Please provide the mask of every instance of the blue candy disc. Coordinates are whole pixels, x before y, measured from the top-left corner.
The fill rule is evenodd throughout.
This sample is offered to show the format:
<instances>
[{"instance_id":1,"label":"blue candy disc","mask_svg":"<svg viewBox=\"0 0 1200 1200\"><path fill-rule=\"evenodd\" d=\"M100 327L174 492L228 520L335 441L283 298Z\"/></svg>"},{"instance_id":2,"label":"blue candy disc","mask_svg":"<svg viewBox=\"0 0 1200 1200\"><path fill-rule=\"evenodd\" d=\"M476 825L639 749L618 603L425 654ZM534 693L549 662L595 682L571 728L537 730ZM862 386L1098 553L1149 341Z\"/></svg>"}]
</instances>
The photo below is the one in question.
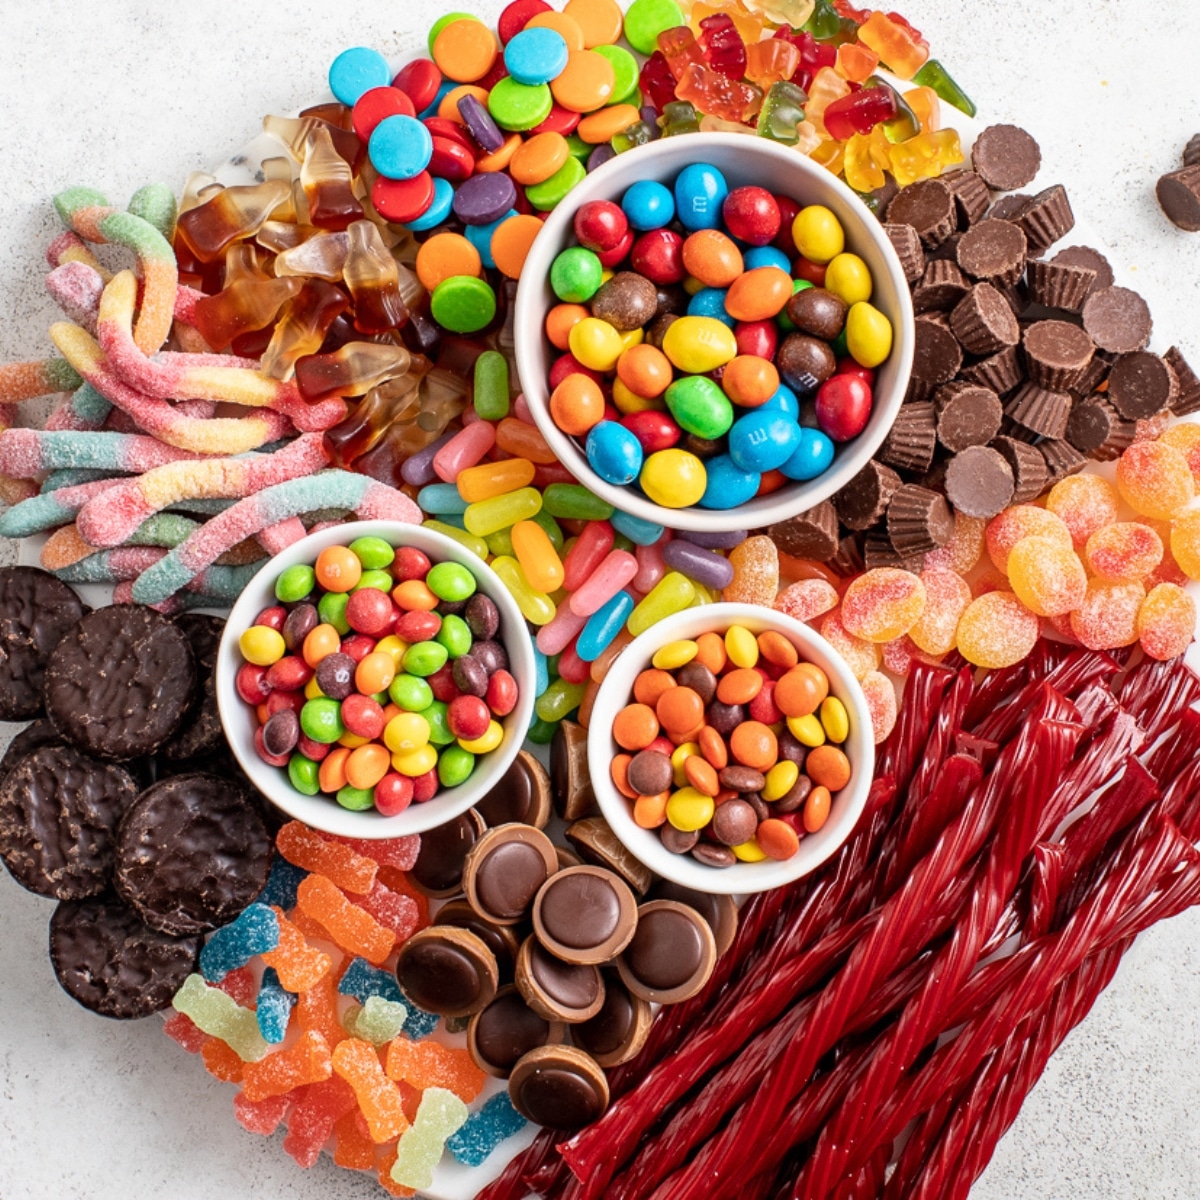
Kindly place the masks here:
<instances>
[{"instance_id":1,"label":"blue candy disc","mask_svg":"<svg viewBox=\"0 0 1200 1200\"><path fill-rule=\"evenodd\" d=\"M669 189L656 181L644 180L632 185L624 194L621 200L621 207L632 227L643 232L667 226L675 215L675 201Z\"/></svg>"},{"instance_id":2,"label":"blue candy disc","mask_svg":"<svg viewBox=\"0 0 1200 1200\"><path fill-rule=\"evenodd\" d=\"M435 176L433 180L434 188L434 195L429 207L422 215L406 223L408 228L418 232L433 228L445 221L451 212L455 190L449 181Z\"/></svg>"},{"instance_id":3,"label":"blue candy disc","mask_svg":"<svg viewBox=\"0 0 1200 1200\"><path fill-rule=\"evenodd\" d=\"M524 28L506 46L504 52L504 63L510 75L519 83L529 86L548 84L559 76L567 66L569 51L564 38L557 31L547 28Z\"/></svg>"},{"instance_id":4,"label":"blue candy disc","mask_svg":"<svg viewBox=\"0 0 1200 1200\"><path fill-rule=\"evenodd\" d=\"M601 479L615 485L625 485L636 479L641 469L643 458L642 446L631 431L614 421L601 421L589 431L586 442L586 453L589 464Z\"/></svg>"},{"instance_id":5,"label":"blue candy disc","mask_svg":"<svg viewBox=\"0 0 1200 1200\"><path fill-rule=\"evenodd\" d=\"M761 480L760 472L744 470L735 464L728 454L722 454L706 461L707 481L705 491L698 504L704 508L725 510L737 507L753 498L757 493Z\"/></svg>"},{"instance_id":6,"label":"blue candy disc","mask_svg":"<svg viewBox=\"0 0 1200 1200\"><path fill-rule=\"evenodd\" d=\"M328 78L330 88L339 102L352 107L365 92L375 87L386 86L391 83L392 73L385 58L376 50L366 47L353 47L340 53L330 66Z\"/></svg>"},{"instance_id":7,"label":"blue candy disc","mask_svg":"<svg viewBox=\"0 0 1200 1200\"><path fill-rule=\"evenodd\" d=\"M368 151L372 163L381 175L389 179L404 180L412 178L424 170L432 159L432 139L428 129L417 119L403 115L394 115L383 120L370 135Z\"/></svg>"},{"instance_id":8,"label":"blue candy disc","mask_svg":"<svg viewBox=\"0 0 1200 1200\"><path fill-rule=\"evenodd\" d=\"M832 464L834 456L834 445L830 438L818 429L802 428L800 434L800 441L794 453L779 468L786 477L797 480L810 480L824 473Z\"/></svg>"},{"instance_id":9,"label":"blue candy disc","mask_svg":"<svg viewBox=\"0 0 1200 1200\"><path fill-rule=\"evenodd\" d=\"M711 165L698 163L687 166L677 177L674 186L674 198L679 219L686 229L691 230L718 228L722 223L722 207L729 190L728 185L722 173Z\"/></svg>"},{"instance_id":10,"label":"blue candy disc","mask_svg":"<svg viewBox=\"0 0 1200 1200\"><path fill-rule=\"evenodd\" d=\"M800 426L788 416L778 411L754 410L738 418L730 429L728 437L728 453L734 464L742 470L761 473L780 467L792 456L800 442Z\"/></svg>"}]
</instances>

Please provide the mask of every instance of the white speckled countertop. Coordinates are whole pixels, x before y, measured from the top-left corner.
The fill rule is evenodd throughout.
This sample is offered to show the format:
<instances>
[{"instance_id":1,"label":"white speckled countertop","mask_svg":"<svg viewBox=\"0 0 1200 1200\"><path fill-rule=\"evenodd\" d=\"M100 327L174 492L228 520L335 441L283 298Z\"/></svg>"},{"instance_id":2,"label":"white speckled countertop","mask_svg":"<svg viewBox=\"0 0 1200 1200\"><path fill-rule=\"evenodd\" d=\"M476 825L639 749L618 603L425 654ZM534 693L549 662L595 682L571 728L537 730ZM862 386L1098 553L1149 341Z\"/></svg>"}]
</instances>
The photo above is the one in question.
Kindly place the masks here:
<instances>
[{"instance_id":1,"label":"white speckled countertop","mask_svg":"<svg viewBox=\"0 0 1200 1200\"><path fill-rule=\"evenodd\" d=\"M253 136L263 113L293 111L323 91L327 64L344 46L369 43L391 57L414 52L443 6L429 0L332 6L301 0L272 8L215 0L149 4L125 0L0 0L4 44L0 84L5 174L0 241L0 361L44 356L55 310L42 288L44 246L60 230L49 197L71 183L95 186L120 204L143 183L163 180L179 190L188 171L213 166ZM57 989L45 952L50 903L27 894L0 873L0 1196L7 1200L138 1200L286 1194L299 1200L380 1196L376 1182L322 1164L302 1174L274 1140L251 1136L232 1120L230 1086L215 1081L160 1033L157 1019L121 1025L89 1015ZM1156 177L1178 165L1182 146L1200 127L1196 70L1200 7L1194 0L1124 3L1113 0L897 1L897 7L929 37L937 56L978 104L982 120L1022 123L1038 138L1051 178L1068 185L1074 208L1098 234L1120 282L1145 294L1159 327L1200 367L1200 235L1181 234L1164 219L1152 197ZM1092 1013L1058 1053L972 1195L982 1200L1195 1200L1200 1188L1200 914L1195 910L1143 936ZM494 23L501 0L483 0L474 10ZM0 562L12 562L12 546L0 546ZM0 746L16 730L0 723Z\"/></svg>"}]
</instances>

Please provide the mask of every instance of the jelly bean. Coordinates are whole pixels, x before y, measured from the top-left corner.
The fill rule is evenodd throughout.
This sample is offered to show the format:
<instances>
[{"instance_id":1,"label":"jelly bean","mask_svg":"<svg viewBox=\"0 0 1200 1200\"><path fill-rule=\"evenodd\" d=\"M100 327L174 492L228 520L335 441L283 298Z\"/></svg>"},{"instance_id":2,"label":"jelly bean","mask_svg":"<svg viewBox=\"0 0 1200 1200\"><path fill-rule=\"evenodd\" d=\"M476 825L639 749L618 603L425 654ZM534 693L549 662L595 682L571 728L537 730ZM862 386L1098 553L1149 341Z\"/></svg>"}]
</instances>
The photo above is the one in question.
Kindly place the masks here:
<instances>
[{"instance_id":1,"label":"jelly bean","mask_svg":"<svg viewBox=\"0 0 1200 1200\"><path fill-rule=\"evenodd\" d=\"M677 572L668 572L636 606L629 615L627 627L632 635L637 636L666 616L688 607L695 596L695 586L687 577Z\"/></svg>"},{"instance_id":2,"label":"jelly bean","mask_svg":"<svg viewBox=\"0 0 1200 1200\"><path fill-rule=\"evenodd\" d=\"M516 559L502 555L491 563L492 568L512 594L525 618L537 626L546 625L555 615L555 604L547 594L531 587Z\"/></svg>"},{"instance_id":3,"label":"jelly bean","mask_svg":"<svg viewBox=\"0 0 1200 1200\"><path fill-rule=\"evenodd\" d=\"M557 518L597 521L606 520L613 515L613 506L579 484L554 483L545 489L543 497L546 512Z\"/></svg>"},{"instance_id":4,"label":"jelly bean","mask_svg":"<svg viewBox=\"0 0 1200 1200\"><path fill-rule=\"evenodd\" d=\"M610 519L613 528L638 546L647 546L660 540L664 533L664 526L620 511L615 511Z\"/></svg>"},{"instance_id":5,"label":"jelly bean","mask_svg":"<svg viewBox=\"0 0 1200 1200\"><path fill-rule=\"evenodd\" d=\"M666 544L662 550L663 561L668 566L709 587L720 589L731 583L735 572L732 564L720 555L681 538L676 538Z\"/></svg>"},{"instance_id":6,"label":"jelly bean","mask_svg":"<svg viewBox=\"0 0 1200 1200\"><path fill-rule=\"evenodd\" d=\"M545 531L533 521L525 520L516 523L512 529L512 542L515 555L532 587L542 592L550 593L562 586L564 575L563 565L554 547Z\"/></svg>"}]
</instances>

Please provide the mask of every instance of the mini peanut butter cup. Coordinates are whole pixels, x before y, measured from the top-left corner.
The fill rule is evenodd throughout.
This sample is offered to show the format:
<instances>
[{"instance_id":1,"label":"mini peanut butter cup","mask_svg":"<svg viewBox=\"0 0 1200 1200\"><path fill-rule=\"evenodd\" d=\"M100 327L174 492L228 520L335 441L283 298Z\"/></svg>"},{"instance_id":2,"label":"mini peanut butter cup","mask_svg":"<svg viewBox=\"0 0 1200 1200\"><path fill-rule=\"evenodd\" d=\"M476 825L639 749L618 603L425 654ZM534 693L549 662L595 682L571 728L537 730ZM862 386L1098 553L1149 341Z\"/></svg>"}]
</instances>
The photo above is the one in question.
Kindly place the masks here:
<instances>
[{"instance_id":1,"label":"mini peanut butter cup","mask_svg":"<svg viewBox=\"0 0 1200 1200\"><path fill-rule=\"evenodd\" d=\"M940 178L919 180L902 189L888 205L886 217L889 223L908 224L915 229L927 249L934 248L946 241L956 229L956 216L953 193Z\"/></svg>"},{"instance_id":2,"label":"mini peanut butter cup","mask_svg":"<svg viewBox=\"0 0 1200 1200\"><path fill-rule=\"evenodd\" d=\"M1167 218L1180 229L1189 232L1200 231L1200 163L1194 163L1177 171L1166 174L1159 179L1156 186L1156 195L1159 204Z\"/></svg>"},{"instance_id":3,"label":"mini peanut butter cup","mask_svg":"<svg viewBox=\"0 0 1200 1200\"><path fill-rule=\"evenodd\" d=\"M962 348L948 324L942 323L929 314L924 314L915 321L914 355L912 372L913 378L929 386L930 392L937 387L954 379L963 362Z\"/></svg>"},{"instance_id":4,"label":"mini peanut butter cup","mask_svg":"<svg viewBox=\"0 0 1200 1200\"><path fill-rule=\"evenodd\" d=\"M1031 198L1013 220L1022 229L1028 243L1030 255L1039 255L1060 239L1074 227L1075 220L1065 188L1061 185L1053 185Z\"/></svg>"},{"instance_id":5,"label":"mini peanut butter cup","mask_svg":"<svg viewBox=\"0 0 1200 1200\"><path fill-rule=\"evenodd\" d=\"M406 994L422 1009L446 1017L462 1017L475 1013L489 1003L497 992L499 975L496 957L480 937L466 929L446 925L428 927L411 936L401 947L396 966L397 979Z\"/></svg>"},{"instance_id":6,"label":"mini peanut butter cup","mask_svg":"<svg viewBox=\"0 0 1200 1200\"><path fill-rule=\"evenodd\" d=\"M900 476L887 465L872 459L866 466L832 497L832 503L842 525L852 530L865 530L882 519L892 496L902 483Z\"/></svg>"},{"instance_id":7,"label":"mini peanut butter cup","mask_svg":"<svg viewBox=\"0 0 1200 1200\"><path fill-rule=\"evenodd\" d=\"M1052 485L1081 470L1087 463L1088 459L1064 439L1047 439L1038 443L1037 448L1046 462L1048 474L1048 482Z\"/></svg>"},{"instance_id":8,"label":"mini peanut butter cup","mask_svg":"<svg viewBox=\"0 0 1200 1200\"><path fill-rule=\"evenodd\" d=\"M825 562L836 552L839 533L837 515L833 506L829 501L824 501L810 509L769 527L766 532L780 551L793 557Z\"/></svg>"},{"instance_id":9,"label":"mini peanut butter cup","mask_svg":"<svg viewBox=\"0 0 1200 1200\"><path fill-rule=\"evenodd\" d=\"M515 1109L533 1123L555 1129L576 1129L596 1121L607 1108L609 1097L607 1081L603 1069L586 1052L575 1047L548 1045L530 1051L515 1065L509 1078L509 1095Z\"/></svg>"},{"instance_id":10,"label":"mini peanut butter cup","mask_svg":"<svg viewBox=\"0 0 1200 1200\"><path fill-rule=\"evenodd\" d=\"M937 436L942 445L951 452L958 452L971 446L987 444L998 433L1004 413L998 394L988 388L960 381L945 385L935 394L934 401L937 412Z\"/></svg>"},{"instance_id":11,"label":"mini peanut butter cup","mask_svg":"<svg viewBox=\"0 0 1200 1200\"><path fill-rule=\"evenodd\" d=\"M605 1001L596 1016L571 1027L572 1038L575 1044L593 1057L601 1067L610 1068L630 1060L640 1051L648 1036L653 1020L653 1012L648 1002L630 992L616 971L610 969L603 972L605 983Z\"/></svg>"},{"instance_id":12,"label":"mini peanut butter cup","mask_svg":"<svg viewBox=\"0 0 1200 1200\"><path fill-rule=\"evenodd\" d=\"M1190 366L1177 346L1171 346L1163 356L1174 372L1177 380L1178 391L1171 405L1171 411L1176 415L1184 415L1200 410L1200 379Z\"/></svg>"},{"instance_id":13,"label":"mini peanut butter cup","mask_svg":"<svg viewBox=\"0 0 1200 1200\"><path fill-rule=\"evenodd\" d=\"M1013 191L1032 182L1041 166L1040 149L1035 139L1022 128L1007 124L996 124L986 128L976 137L971 154L974 169L989 188L999 191Z\"/></svg>"},{"instance_id":14,"label":"mini peanut butter cup","mask_svg":"<svg viewBox=\"0 0 1200 1200\"><path fill-rule=\"evenodd\" d=\"M1113 461L1134 441L1135 422L1123 420L1110 402L1100 393L1077 402L1073 407L1067 425L1066 438L1078 451L1097 461Z\"/></svg>"},{"instance_id":15,"label":"mini peanut butter cup","mask_svg":"<svg viewBox=\"0 0 1200 1200\"><path fill-rule=\"evenodd\" d=\"M480 938L495 956L501 981L511 981L519 948L519 940L512 927L497 925L481 916L464 897L443 903L433 918L433 924L437 926L446 925L468 930Z\"/></svg>"},{"instance_id":16,"label":"mini peanut butter cup","mask_svg":"<svg viewBox=\"0 0 1200 1200\"><path fill-rule=\"evenodd\" d=\"M1182 164L1185 166L1192 166L1200 164L1200 133L1191 137L1185 147L1181 157Z\"/></svg>"},{"instance_id":17,"label":"mini peanut butter cup","mask_svg":"<svg viewBox=\"0 0 1200 1200\"><path fill-rule=\"evenodd\" d=\"M950 313L950 328L962 347L972 355L990 355L1007 346L1016 345L1020 338L1020 329L1015 315L1006 300L995 287L987 283L977 283Z\"/></svg>"},{"instance_id":18,"label":"mini peanut butter cup","mask_svg":"<svg viewBox=\"0 0 1200 1200\"><path fill-rule=\"evenodd\" d=\"M484 918L498 925L515 925L527 916L541 887L559 868L553 845L545 834L531 826L513 822L491 829L478 840L468 854L463 873L463 884L469 904Z\"/></svg>"},{"instance_id":19,"label":"mini peanut butter cup","mask_svg":"<svg viewBox=\"0 0 1200 1200\"><path fill-rule=\"evenodd\" d=\"M561 1044L565 1039L565 1026L562 1022L548 1021L530 1008L514 985L510 984L500 989L489 1003L472 1017L467 1030L467 1046L473 1060L482 1070L496 1078L507 1079L516 1063L527 1053L542 1046Z\"/></svg>"},{"instance_id":20,"label":"mini peanut butter cup","mask_svg":"<svg viewBox=\"0 0 1200 1200\"><path fill-rule=\"evenodd\" d=\"M1001 397L1017 387L1026 377L1018 349L1014 346L1009 346L992 355L978 360L964 367L959 374L961 380L989 388Z\"/></svg>"},{"instance_id":21,"label":"mini peanut butter cup","mask_svg":"<svg viewBox=\"0 0 1200 1200\"><path fill-rule=\"evenodd\" d=\"M1049 261L1053 264L1079 267L1096 271L1096 278L1089 288L1089 293L1111 287L1115 281L1114 273L1106 257L1094 248L1085 246L1070 246L1056 252Z\"/></svg>"},{"instance_id":22,"label":"mini peanut butter cup","mask_svg":"<svg viewBox=\"0 0 1200 1200\"><path fill-rule=\"evenodd\" d=\"M685 1000L700 990L711 974L716 958L715 938L707 922L690 906L671 900L655 900L642 905L638 911L638 925L634 937L617 961L621 978L632 993L648 1001L669 1004Z\"/></svg>"},{"instance_id":23,"label":"mini peanut butter cup","mask_svg":"<svg viewBox=\"0 0 1200 1200\"><path fill-rule=\"evenodd\" d=\"M637 894L645 894L652 882L651 872L624 845L602 817L588 817L573 823L566 828L565 835L583 861L614 870Z\"/></svg>"},{"instance_id":24,"label":"mini peanut butter cup","mask_svg":"<svg viewBox=\"0 0 1200 1200\"><path fill-rule=\"evenodd\" d=\"M1031 300L1045 307L1078 313L1097 278L1096 268L1060 262L1035 259L1026 263L1026 272Z\"/></svg>"},{"instance_id":25,"label":"mini peanut butter cup","mask_svg":"<svg viewBox=\"0 0 1200 1200\"><path fill-rule=\"evenodd\" d=\"M898 470L921 473L929 469L932 463L936 444L936 424L935 407L932 402L903 404L877 455L881 461Z\"/></svg>"},{"instance_id":26,"label":"mini peanut butter cup","mask_svg":"<svg viewBox=\"0 0 1200 1200\"><path fill-rule=\"evenodd\" d=\"M1111 366L1113 356L1098 351L1093 356L1087 368L1081 377L1070 390L1077 396L1087 396L1096 390L1107 379Z\"/></svg>"},{"instance_id":27,"label":"mini peanut butter cup","mask_svg":"<svg viewBox=\"0 0 1200 1200\"><path fill-rule=\"evenodd\" d=\"M1032 198L1029 194L1022 193L1013 193L1002 196L993 203L986 214L988 218L1002 220L1013 220L1018 217Z\"/></svg>"},{"instance_id":28,"label":"mini peanut butter cup","mask_svg":"<svg viewBox=\"0 0 1200 1200\"><path fill-rule=\"evenodd\" d=\"M987 186L977 172L967 169L960 169L942 176L943 180L950 189L954 197L958 227L962 230L966 230L982 219L990 203L990 196Z\"/></svg>"},{"instance_id":29,"label":"mini peanut butter cup","mask_svg":"<svg viewBox=\"0 0 1200 1200\"><path fill-rule=\"evenodd\" d=\"M422 893L435 898L447 898L463 891L462 879L467 857L471 849L486 831L486 822L475 809L470 809L451 820L421 835L421 843L417 859L409 875L410 880Z\"/></svg>"},{"instance_id":30,"label":"mini peanut butter cup","mask_svg":"<svg viewBox=\"0 0 1200 1200\"><path fill-rule=\"evenodd\" d=\"M1011 396L1004 408L1005 415L1026 431L1041 436L1056 438L1064 436L1070 413L1072 401L1069 393L1052 391L1031 382L1024 385Z\"/></svg>"},{"instance_id":31,"label":"mini peanut butter cup","mask_svg":"<svg viewBox=\"0 0 1200 1200\"><path fill-rule=\"evenodd\" d=\"M883 230L896 251L906 280L910 285L920 279L925 268L925 256L918 233L911 225L900 223L884 223Z\"/></svg>"},{"instance_id":32,"label":"mini peanut butter cup","mask_svg":"<svg viewBox=\"0 0 1200 1200\"><path fill-rule=\"evenodd\" d=\"M630 888L613 871L590 865L584 865L556 873L539 891L533 906L534 931L539 941L556 956L569 963L598 964L608 962L621 952L633 937L637 922L637 903Z\"/></svg>"},{"instance_id":33,"label":"mini peanut butter cup","mask_svg":"<svg viewBox=\"0 0 1200 1200\"><path fill-rule=\"evenodd\" d=\"M1172 407L1178 392L1178 382L1176 374L1165 359L1148 351L1133 351L1118 357L1109 370L1107 396L1122 418L1132 421L1149 418L1164 410Z\"/></svg>"},{"instance_id":34,"label":"mini peanut butter cup","mask_svg":"<svg viewBox=\"0 0 1200 1200\"><path fill-rule=\"evenodd\" d=\"M956 257L959 267L973 279L1010 284L1015 283L1023 273L1027 249L1025 234L1017 224L993 219L985 219L974 225L964 234L957 247Z\"/></svg>"},{"instance_id":35,"label":"mini peanut butter cup","mask_svg":"<svg viewBox=\"0 0 1200 1200\"><path fill-rule=\"evenodd\" d=\"M885 567L903 569L918 575L923 568L925 556L924 552L906 557L899 554L892 545L885 525L882 524L860 535L862 539L861 556L863 566L868 570Z\"/></svg>"},{"instance_id":36,"label":"mini peanut butter cup","mask_svg":"<svg viewBox=\"0 0 1200 1200\"><path fill-rule=\"evenodd\" d=\"M1014 490L1013 470L1004 457L996 450L986 446L974 446L952 457L946 467L945 483L947 496L957 512L969 517L988 518L995 516L1012 502Z\"/></svg>"},{"instance_id":37,"label":"mini peanut butter cup","mask_svg":"<svg viewBox=\"0 0 1200 1200\"><path fill-rule=\"evenodd\" d=\"M555 811L564 821L575 821L590 815L597 807L587 762L587 731L575 721L563 720L559 725L551 742L550 763L551 789Z\"/></svg>"},{"instance_id":38,"label":"mini peanut butter cup","mask_svg":"<svg viewBox=\"0 0 1200 1200\"><path fill-rule=\"evenodd\" d=\"M516 821L540 829L546 825L552 813L550 777L540 762L526 750L521 750L503 777L474 807L490 828Z\"/></svg>"},{"instance_id":39,"label":"mini peanut butter cup","mask_svg":"<svg viewBox=\"0 0 1200 1200\"><path fill-rule=\"evenodd\" d=\"M918 316L933 312L948 312L960 301L969 289L970 283L956 263L947 259L936 259L929 262L921 278L920 285L912 291L913 313Z\"/></svg>"},{"instance_id":40,"label":"mini peanut butter cup","mask_svg":"<svg viewBox=\"0 0 1200 1200\"><path fill-rule=\"evenodd\" d=\"M1030 380L1039 386L1055 391L1064 392L1075 386L1084 375L1094 356L1095 345L1090 336L1078 326L1065 321L1051 319L1034 322L1025 328L1022 338L1022 347Z\"/></svg>"},{"instance_id":41,"label":"mini peanut butter cup","mask_svg":"<svg viewBox=\"0 0 1200 1200\"><path fill-rule=\"evenodd\" d=\"M591 964L568 963L545 948L533 934L522 943L518 954L515 978L516 986L532 1009L548 1020L572 1024L591 1018L601 1009L604 996L604 984L598 967Z\"/></svg>"},{"instance_id":42,"label":"mini peanut butter cup","mask_svg":"<svg viewBox=\"0 0 1200 1200\"><path fill-rule=\"evenodd\" d=\"M893 547L903 559L933 550L949 541L954 531L954 517L942 495L916 484L907 484L896 490L887 509L887 533Z\"/></svg>"},{"instance_id":43,"label":"mini peanut butter cup","mask_svg":"<svg viewBox=\"0 0 1200 1200\"><path fill-rule=\"evenodd\" d=\"M1126 288L1114 286L1091 293L1083 306L1082 317L1084 328L1100 349L1115 354L1125 353L1143 349L1149 342L1152 330L1152 319L1146 302L1138 293Z\"/></svg>"},{"instance_id":44,"label":"mini peanut butter cup","mask_svg":"<svg viewBox=\"0 0 1200 1200\"><path fill-rule=\"evenodd\" d=\"M1006 436L999 436L991 444L1006 460L1013 474L1014 488L1011 504L1024 504L1036 499L1045 490L1048 480L1048 472L1045 460L1035 447L1022 441Z\"/></svg>"}]
</instances>

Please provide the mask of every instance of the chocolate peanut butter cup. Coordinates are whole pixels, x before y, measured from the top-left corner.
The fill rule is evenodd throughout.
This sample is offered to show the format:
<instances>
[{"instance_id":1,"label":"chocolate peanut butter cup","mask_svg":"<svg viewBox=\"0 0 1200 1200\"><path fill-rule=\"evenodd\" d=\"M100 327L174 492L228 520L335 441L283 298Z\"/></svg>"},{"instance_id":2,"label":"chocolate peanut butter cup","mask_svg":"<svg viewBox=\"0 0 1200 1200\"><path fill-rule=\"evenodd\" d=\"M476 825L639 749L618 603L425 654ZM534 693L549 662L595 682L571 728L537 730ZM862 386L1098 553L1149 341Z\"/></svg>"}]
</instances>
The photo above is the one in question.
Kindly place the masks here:
<instances>
[{"instance_id":1,"label":"chocolate peanut butter cup","mask_svg":"<svg viewBox=\"0 0 1200 1200\"><path fill-rule=\"evenodd\" d=\"M642 905L638 911L638 927L633 939L617 961L622 980L633 994L651 1002L676 1003L689 998L702 988L710 975L716 960L715 938L707 922L690 906L669 900L656 900Z\"/></svg>"},{"instance_id":2,"label":"chocolate peanut butter cup","mask_svg":"<svg viewBox=\"0 0 1200 1200\"><path fill-rule=\"evenodd\" d=\"M918 232L910 225L903 223L884 223L883 230L896 251L906 280L911 285L920 279L925 268L925 256Z\"/></svg>"},{"instance_id":3,"label":"chocolate peanut butter cup","mask_svg":"<svg viewBox=\"0 0 1200 1200\"><path fill-rule=\"evenodd\" d=\"M996 124L983 129L975 140L971 154L974 170L990 189L1001 191L1014 191L1029 184L1036 176L1041 164L1040 149L1035 139L1022 128L1008 124Z\"/></svg>"},{"instance_id":4,"label":"chocolate peanut butter cup","mask_svg":"<svg viewBox=\"0 0 1200 1200\"><path fill-rule=\"evenodd\" d=\"M907 224L914 227L926 249L937 247L948 239L956 229L956 215L953 193L941 178L919 180L902 189L888 205L886 216L889 223Z\"/></svg>"},{"instance_id":5,"label":"chocolate peanut butter cup","mask_svg":"<svg viewBox=\"0 0 1200 1200\"><path fill-rule=\"evenodd\" d=\"M1165 358L1144 350L1123 354L1116 359L1109 370L1107 397L1123 419L1131 421L1149 418L1166 409L1173 407L1179 388L1177 375Z\"/></svg>"},{"instance_id":6,"label":"chocolate peanut butter cup","mask_svg":"<svg viewBox=\"0 0 1200 1200\"><path fill-rule=\"evenodd\" d=\"M864 530L874 525L883 518L892 496L902 483L900 476L888 466L872 459L866 466L832 497L832 503L842 525L851 530Z\"/></svg>"},{"instance_id":7,"label":"chocolate peanut butter cup","mask_svg":"<svg viewBox=\"0 0 1200 1200\"><path fill-rule=\"evenodd\" d=\"M1100 349L1115 354L1120 354L1143 349L1149 342L1152 330L1152 320L1148 306L1142 297L1130 289L1113 286L1090 294L1082 309L1083 327Z\"/></svg>"},{"instance_id":8,"label":"chocolate peanut butter cup","mask_svg":"<svg viewBox=\"0 0 1200 1200\"><path fill-rule=\"evenodd\" d=\"M1012 471L1014 486L1011 504L1024 504L1036 499L1045 490L1048 480L1048 472L1045 459L1034 446L1007 436L999 436L990 445L1001 454Z\"/></svg>"},{"instance_id":9,"label":"chocolate peanut butter cup","mask_svg":"<svg viewBox=\"0 0 1200 1200\"><path fill-rule=\"evenodd\" d=\"M947 464L945 479L946 494L955 511L969 517L988 518L995 516L1011 503L1014 495L1014 478L1012 469L1004 457L995 449L985 446L973 446L953 456Z\"/></svg>"}]
</instances>

